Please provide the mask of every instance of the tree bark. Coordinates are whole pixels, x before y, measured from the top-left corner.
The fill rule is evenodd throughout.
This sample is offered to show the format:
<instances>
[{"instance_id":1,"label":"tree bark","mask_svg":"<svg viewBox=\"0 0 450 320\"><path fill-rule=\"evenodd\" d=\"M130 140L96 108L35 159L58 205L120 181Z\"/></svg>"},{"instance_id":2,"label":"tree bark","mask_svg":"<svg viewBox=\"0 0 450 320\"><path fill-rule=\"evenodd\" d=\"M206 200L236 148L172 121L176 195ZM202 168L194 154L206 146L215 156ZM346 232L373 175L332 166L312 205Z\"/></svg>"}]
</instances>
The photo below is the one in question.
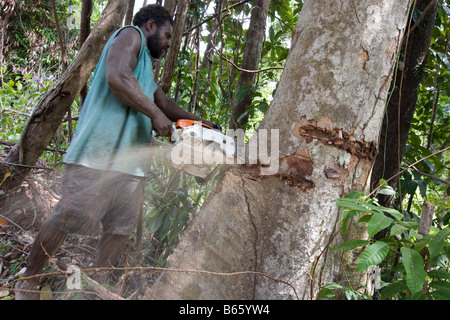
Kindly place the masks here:
<instances>
[{"instance_id":1,"label":"tree bark","mask_svg":"<svg viewBox=\"0 0 450 320\"><path fill-rule=\"evenodd\" d=\"M387 95L410 6L409 1L343 1L311 0L305 2L293 37L292 46L276 94L263 122L247 145L249 149L257 140L259 147L265 143L264 130L270 131L267 141L271 149L271 166L279 162L278 170L267 172L268 166L245 164L230 169L194 219L174 252L169 258L167 268L227 273L229 275L192 272L163 272L144 298L164 299L312 299L320 286L333 282L340 282L355 289L366 284L367 272L355 272L357 251L351 254L329 253L328 249L344 240L338 230L341 215L334 201L352 190L369 191L369 177L376 153L376 148ZM364 239L367 235L363 227L353 224L347 239Z\"/></svg>"},{"instance_id":2,"label":"tree bark","mask_svg":"<svg viewBox=\"0 0 450 320\"><path fill-rule=\"evenodd\" d=\"M270 3L270 0L254 0L249 28L247 33L245 46L241 68L247 70L256 70L259 63L264 40L266 25L266 21ZM252 92L250 89L246 94L241 97L237 97L233 106L232 115L230 123L230 128L234 129L241 128L244 124L248 122L248 115L244 116L243 115L252 102ZM252 88L254 86L255 82L256 73L241 71L239 76L237 89L238 95L241 90Z\"/></svg>"},{"instance_id":3,"label":"tree bark","mask_svg":"<svg viewBox=\"0 0 450 320\"><path fill-rule=\"evenodd\" d=\"M55 133L62 120L75 98L87 82L99 59L103 48L109 37L117 28L121 26L127 5L127 0L112 0L108 3L97 24L85 42L75 58L62 75L58 82L52 90L48 91L36 105L19 140L5 158L3 162L15 164L14 165L0 163L0 177L5 177L6 172L11 171L11 175L2 183L2 189L7 190L20 185L31 168L20 165L34 166Z\"/></svg>"},{"instance_id":4,"label":"tree bark","mask_svg":"<svg viewBox=\"0 0 450 320\"><path fill-rule=\"evenodd\" d=\"M91 30L90 25L91 18L92 12L92 0L83 0L82 3L81 11L80 16L80 29L79 44L80 49L89 35Z\"/></svg>"},{"instance_id":5,"label":"tree bark","mask_svg":"<svg viewBox=\"0 0 450 320\"><path fill-rule=\"evenodd\" d=\"M423 204L421 218L418 230L419 234L423 236L427 236L430 232L433 221L433 217L434 213L435 205L425 200Z\"/></svg>"},{"instance_id":6,"label":"tree bark","mask_svg":"<svg viewBox=\"0 0 450 320\"><path fill-rule=\"evenodd\" d=\"M125 20L124 24L127 25L131 25L132 23L133 17L133 13L135 4L135 0L129 0L127 10L125 16Z\"/></svg>"},{"instance_id":7,"label":"tree bark","mask_svg":"<svg viewBox=\"0 0 450 320\"><path fill-rule=\"evenodd\" d=\"M62 32L60 28L57 10L55 2L55 0L51 0L51 6L55 21L55 27L57 31L59 41L60 51L61 53L62 69L65 70L67 66L67 60L65 51L65 47L64 40Z\"/></svg>"},{"instance_id":8,"label":"tree bark","mask_svg":"<svg viewBox=\"0 0 450 320\"><path fill-rule=\"evenodd\" d=\"M16 5L15 1L9 1L7 2L1 2L0 6L2 13L0 20L0 65L3 65L3 60L4 56L3 54L5 43L5 37L9 24L9 20L13 13ZM0 85L2 89L3 87L3 68L0 68Z\"/></svg>"},{"instance_id":9,"label":"tree bark","mask_svg":"<svg viewBox=\"0 0 450 320\"><path fill-rule=\"evenodd\" d=\"M91 30L90 25L91 18L92 12L92 0L83 0L82 3L80 25L79 48L81 48L84 43L89 35ZM82 106L87 95L88 89L86 84L80 91L80 111Z\"/></svg>"},{"instance_id":10,"label":"tree bark","mask_svg":"<svg viewBox=\"0 0 450 320\"><path fill-rule=\"evenodd\" d=\"M222 7L226 4L226 0L217 0L216 3L215 13L216 19L213 20L211 27L207 44L201 65L200 69L203 71L200 74L200 81L205 83L205 89L203 93L203 98L199 97L199 101L202 100L200 105L200 109L198 114L202 114L203 110L210 88L212 71L212 67L214 59L214 49L216 45L217 41L218 32L222 17L221 18Z\"/></svg>"},{"instance_id":11,"label":"tree bark","mask_svg":"<svg viewBox=\"0 0 450 320\"><path fill-rule=\"evenodd\" d=\"M161 74L160 86L163 91L167 93L170 89L180 47L184 29L186 21L187 13L189 9L189 0L178 0L174 21L173 34L171 40L171 44L169 50L166 55L162 75Z\"/></svg>"},{"instance_id":12,"label":"tree bark","mask_svg":"<svg viewBox=\"0 0 450 320\"><path fill-rule=\"evenodd\" d=\"M159 82L161 67L161 58L159 59L153 59L154 78L155 82ZM166 0L163 5L165 9L167 9L169 13L173 16L174 14L177 3L177 0ZM146 6L148 1L144 1L144 6ZM161 5L163 1L156 2Z\"/></svg>"},{"instance_id":13,"label":"tree bark","mask_svg":"<svg viewBox=\"0 0 450 320\"><path fill-rule=\"evenodd\" d=\"M410 128L416 105L418 90L421 80L421 74L426 62L426 57L430 44L432 33L434 27L438 4L435 0L418 0L415 7L423 13L428 6L431 6L425 14L420 27L416 27L410 33L409 30L413 25L408 27L409 36L404 38L404 43L408 45L404 48L405 54L404 60L402 61L403 69L397 71L395 82L393 82L393 91L386 109L386 113L383 120L383 125L381 133L379 152L375 162L371 179L371 185L374 189L382 178L387 180L399 172ZM380 205L389 207L393 196L379 195ZM388 183L395 189L399 178L398 176Z\"/></svg>"}]
</instances>

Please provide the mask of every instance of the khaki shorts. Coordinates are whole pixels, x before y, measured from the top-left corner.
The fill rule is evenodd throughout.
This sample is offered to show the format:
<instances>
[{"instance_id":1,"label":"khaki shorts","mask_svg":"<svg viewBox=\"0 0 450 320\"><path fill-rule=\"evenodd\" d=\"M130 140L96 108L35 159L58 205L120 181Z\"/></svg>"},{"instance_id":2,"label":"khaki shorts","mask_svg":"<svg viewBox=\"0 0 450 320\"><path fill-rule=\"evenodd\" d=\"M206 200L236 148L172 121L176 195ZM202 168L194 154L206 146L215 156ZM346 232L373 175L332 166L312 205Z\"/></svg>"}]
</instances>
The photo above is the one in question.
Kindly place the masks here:
<instances>
[{"instance_id":1,"label":"khaki shorts","mask_svg":"<svg viewBox=\"0 0 450 320\"><path fill-rule=\"evenodd\" d=\"M130 235L133 230L143 205L145 178L112 171L97 170L77 165L67 165L64 170L62 181L62 194L59 202L49 217L49 223L62 232L94 235L100 232L117 235Z\"/></svg>"}]
</instances>

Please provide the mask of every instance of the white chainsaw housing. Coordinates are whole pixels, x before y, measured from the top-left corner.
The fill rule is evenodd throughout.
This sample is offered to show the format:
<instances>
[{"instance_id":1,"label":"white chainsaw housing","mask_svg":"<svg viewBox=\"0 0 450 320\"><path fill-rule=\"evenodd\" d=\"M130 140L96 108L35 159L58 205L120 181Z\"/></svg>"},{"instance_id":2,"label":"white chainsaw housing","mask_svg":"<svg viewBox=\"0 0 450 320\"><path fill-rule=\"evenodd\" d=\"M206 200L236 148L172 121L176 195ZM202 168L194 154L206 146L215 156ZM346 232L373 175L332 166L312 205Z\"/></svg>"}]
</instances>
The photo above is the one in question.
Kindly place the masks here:
<instances>
[{"instance_id":1,"label":"white chainsaw housing","mask_svg":"<svg viewBox=\"0 0 450 320\"><path fill-rule=\"evenodd\" d=\"M171 138L178 142L185 141L194 140L199 141L205 143L209 142L208 147L217 148L223 152L225 156L230 158L234 158L236 153L236 148L234 139L232 137L224 135L220 131L212 129L206 128L197 124L195 124L186 128L180 129L175 130Z\"/></svg>"},{"instance_id":2,"label":"white chainsaw housing","mask_svg":"<svg viewBox=\"0 0 450 320\"><path fill-rule=\"evenodd\" d=\"M234 138L223 134L217 130L204 127L198 124L194 124L184 128L174 128L171 138L171 143L169 144L157 139L153 139L153 144L167 148L168 146L170 150L166 155L168 161L173 167L184 171L195 176L205 178L212 165L229 164L234 164L236 161L236 146Z\"/></svg>"}]
</instances>

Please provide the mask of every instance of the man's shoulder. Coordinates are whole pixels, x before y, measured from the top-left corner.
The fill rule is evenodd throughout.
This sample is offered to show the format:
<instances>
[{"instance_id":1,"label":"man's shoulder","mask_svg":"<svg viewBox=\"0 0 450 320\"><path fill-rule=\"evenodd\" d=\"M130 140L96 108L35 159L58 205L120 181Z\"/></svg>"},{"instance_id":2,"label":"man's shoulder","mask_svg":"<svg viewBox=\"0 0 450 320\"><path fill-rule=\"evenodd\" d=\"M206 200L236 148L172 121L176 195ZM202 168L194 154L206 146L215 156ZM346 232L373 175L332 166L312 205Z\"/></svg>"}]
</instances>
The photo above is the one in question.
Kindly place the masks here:
<instances>
[{"instance_id":1,"label":"man's shoulder","mask_svg":"<svg viewBox=\"0 0 450 320\"><path fill-rule=\"evenodd\" d=\"M138 27L130 26L127 26L120 28L115 36L115 39L119 39L123 41L126 41L131 43L135 42L140 44L142 40L141 37L141 33L138 29Z\"/></svg>"},{"instance_id":2,"label":"man's shoulder","mask_svg":"<svg viewBox=\"0 0 450 320\"><path fill-rule=\"evenodd\" d=\"M122 55L125 51L130 52L134 52L137 56L142 49L143 45L143 40L141 37L140 31L134 26L126 26L117 30L112 36L111 42L108 49L111 52Z\"/></svg>"}]
</instances>

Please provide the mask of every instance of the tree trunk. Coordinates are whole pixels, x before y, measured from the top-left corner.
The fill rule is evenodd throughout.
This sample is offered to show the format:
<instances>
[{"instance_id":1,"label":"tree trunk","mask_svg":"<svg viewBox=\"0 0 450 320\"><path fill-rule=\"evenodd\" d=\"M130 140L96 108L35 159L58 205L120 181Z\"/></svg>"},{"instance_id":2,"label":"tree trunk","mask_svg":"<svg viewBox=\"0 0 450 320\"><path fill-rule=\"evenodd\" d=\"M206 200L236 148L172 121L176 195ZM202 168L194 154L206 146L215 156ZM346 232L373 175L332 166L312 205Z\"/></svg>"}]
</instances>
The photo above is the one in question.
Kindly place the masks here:
<instances>
[{"instance_id":1,"label":"tree trunk","mask_svg":"<svg viewBox=\"0 0 450 320\"><path fill-rule=\"evenodd\" d=\"M171 40L171 44L169 50L166 55L164 65L163 71L160 82L160 86L163 91L167 93L170 89L180 47L184 29L186 21L187 13L189 9L189 0L178 0L174 21L173 34Z\"/></svg>"},{"instance_id":2,"label":"tree trunk","mask_svg":"<svg viewBox=\"0 0 450 320\"><path fill-rule=\"evenodd\" d=\"M80 18L80 27L79 46L80 49L84 43L89 35L91 30L90 25L91 18L92 12L92 0L83 0L81 9ZM87 95L88 91L87 85L84 85L80 93L80 111L82 106Z\"/></svg>"},{"instance_id":3,"label":"tree trunk","mask_svg":"<svg viewBox=\"0 0 450 320\"><path fill-rule=\"evenodd\" d=\"M388 103L381 133L379 152L375 162L371 179L371 185L374 189L382 178L387 180L399 172L410 128L411 121L414 114L418 94L418 90L421 80L421 70L425 67L426 57L430 44L432 33L434 27L438 4L433 0L418 0L415 7L422 12L428 8L423 17L420 27L415 27L404 40L407 45L404 49L405 53L405 58L402 62L403 68L397 71L398 72L395 80L392 95ZM379 195L380 204L389 207L393 196ZM389 181L389 183L395 190L399 176ZM408 31L413 25L406 30Z\"/></svg>"},{"instance_id":4,"label":"tree trunk","mask_svg":"<svg viewBox=\"0 0 450 320\"><path fill-rule=\"evenodd\" d=\"M254 0L249 28L246 38L246 41L241 68L247 70L256 70L260 60L261 51L263 47L267 15L269 8L270 0ZM252 91L247 89L254 87L256 74L257 73L241 71L239 76L237 89L238 95L234 104L230 124L230 128L234 129L241 128L243 124L248 123L248 115L244 116L243 115L252 102ZM239 93L242 90L248 90L241 98Z\"/></svg>"},{"instance_id":5,"label":"tree trunk","mask_svg":"<svg viewBox=\"0 0 450 320\"><path fill-rule=\"evenodd\" d=\"M11 150L0 165L0 177L4 178L6 173L10 170L12 174L2 183L2 189L7 190L20 185L30 169L26 166L34 166L44 150L47 146L75 98L87 82L100 57L103 47L112 33L121 26L127 5L127 0L110 0L107 5L98 22L75 58L62 75L58 82L52 90L48 91L36 105L27 124L22 133L20 139Z\"/></svg>"},{"instance_id":6,"label":"tree trunk","mask_svg":"<svg viewBox=\"0 0 450 320\"><path fill-rule=\"evenodd\" d=\"M81 11L80 16L80 32L79 41L80 47L79 45L80 49L89 35L91 30L90 25L93 3L92 5L92 0L83 0L82 3Z\"/></svg>"},{"instance_id":7,"label":"tree trunk","mask_svg":"<svg viewBox=\"0 0 450 320\"><path fill-rule=\"evenodd\" d=\"M132 24L134 8L135 4L135 0L130 0L128 1L127 12L126 10L124 25L130 25Z\"/></svg>"},{"instance_id":8,"label":"tree trunk","mask_svg":"<svg viewBox=\"0 0 450 320\"><path fill-rule=\"evenodd\" d=\"M161 67L161 58L159 59L153 59L154 78L155 82L159 82ZM169 13L173 16L174 14L177 3L177 0L166 0L163 5L165 9L167 9ZM143 6L147 6L147 1L145 1ZM162 5L162 0L156 3Z\"/></svg>"},{"instance_id":9,"label":"tree trunk","mask_svg":"<svg viewBox=\"0 0 450 320\"><path fill-rule=\"evenodd\" d=\"M226 4L226 0L217 0L216 3L215 13L216 19L213 20L211 27L207 44L201 65L200 81L205 84L205 89L202 94L203 98L199 97L199 101L202 100L198 114L202 114L210 88L212 71L212 67L214 59L214 50L217 42L217 38L219 29L219 25L221 22L221 14L223 6Z\"/></svg>"},{"instance_id":10,"label":"tree trunk","mask_svg":"<svg viewBox=\"0 0 450 320\"><path fill-rule=\"evenodd\" d=\"M55 0L50 0L53 14L55 21L55 27L57 31L59 42L60 51L61 53L62 69L65 70L67 66L67 60L65 51L65 47L63 35L59 24L59 20L56 5Z\"/></svg>"},{"instance_id":11,"label":"tree trunk","mask_svg":"<svg viewBox=\"0 0 450 320\"><path fill-rule=\"evenodd\" d=\"M269 165L279 169L272 173L267 166L246 164L229 170L190 225L175 251L169 258L167 268L227 273L229 275L193 272L163 272L145 298L171 299L313 299L320 285L339 281L355 290L366 284L367 273L354 271L356 264L356 255L329 253L328 249L343 240L337 228L341 217L334 201L352 190L369 191L369 177L376 153L376 148L387 95L409 10L409 1L392 0L344 1L311 0L305 2L293 37L292 46L276 94L263 122L248 144L249 149L258 140L259 147L265 143L264 130L270 130L271 161ZM353 224L347 240L368 237L361 227ZM249 270L245 273L229 274Z\"/></svg>"},{"instance_id":12,"label":"tree trunk","mask_svg":"<svg viewBox=\"0 0 450 320\"><path fill-rule=\"evenodd\" d=\"M3 0L0 6L2 13L0 19L0 66L3 66L3 60L4 56L3 53L5 45L5 38L7 30L9 26L9 20L13 13L16 5L15 1L11 1L5 2ZM3 67L0 67L0 87L3 88Z\"/></svg>"}]
</instances>

